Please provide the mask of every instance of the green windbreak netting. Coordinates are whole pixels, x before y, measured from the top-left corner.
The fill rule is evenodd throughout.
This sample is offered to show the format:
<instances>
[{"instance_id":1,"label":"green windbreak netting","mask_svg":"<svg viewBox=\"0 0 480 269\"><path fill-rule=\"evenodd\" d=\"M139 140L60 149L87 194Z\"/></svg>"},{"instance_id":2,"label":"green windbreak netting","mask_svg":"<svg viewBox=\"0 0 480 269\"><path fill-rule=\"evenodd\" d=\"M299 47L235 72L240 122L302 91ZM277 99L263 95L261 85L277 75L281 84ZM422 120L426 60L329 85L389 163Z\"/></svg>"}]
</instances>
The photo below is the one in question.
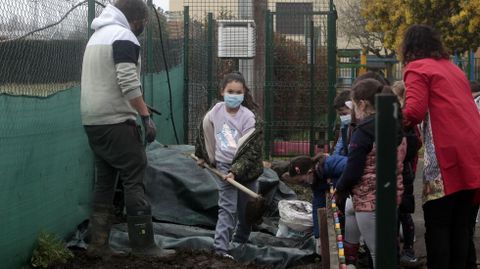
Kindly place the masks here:
<instances>
[{"instance_id":1,"label":"green windbreak netting","mask_svg":"<svg viewBox=\"0 0 480 269\"><path fill-rule=\"evenodd\" d=\"M154 114L153 118L157 126L157 135L156 139L163 144L177 144L176 137L178 138L180 145L184 140L184 109L184 92L183 87L184 83L183 78L183 74L184 70L182 65L170 69L169 72L171 99L170 96L167 80L167 73L163 72L156 74L147 74L143 76L144 95L146 103L147 103L162 113L161 117ZM170 108L170 102L172 106Z\"/></svg>"},{"instance_id":2,"label":"green windbreak netting","mask_svg":"<svg viewBox=\"0 0 480 269\"><path fill-rule=\"evenodd\" d=\"M0 95L0 262L0 268L19 268L27 262L31 256L33 247L39 232L43 230L64 237L73 232L77 224L87 218L94 175L93 159L80 120L79 105L80 91L78 87L44 98L20 97Z\"/></svg>"}]
</instances>

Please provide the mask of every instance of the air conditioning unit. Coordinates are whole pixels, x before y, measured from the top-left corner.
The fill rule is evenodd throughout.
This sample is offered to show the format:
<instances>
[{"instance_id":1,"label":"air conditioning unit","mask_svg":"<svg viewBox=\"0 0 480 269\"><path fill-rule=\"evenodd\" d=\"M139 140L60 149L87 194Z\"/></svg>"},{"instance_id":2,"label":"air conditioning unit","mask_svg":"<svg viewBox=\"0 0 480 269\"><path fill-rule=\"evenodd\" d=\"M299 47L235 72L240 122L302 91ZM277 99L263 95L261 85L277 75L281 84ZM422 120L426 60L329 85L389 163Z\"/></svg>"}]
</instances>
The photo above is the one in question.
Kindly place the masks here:
<instances>
[{"instance_id":1,"label":"air conditioning unit","mask_svg":"<svg viewBox=\"0 0 480 269\"><path fill-rule=\"evenodd\" d=\"M255 57L256 47L256 41L255 22L252 20L218 20L218 57L223 58L251 58Z\"/></svg>"}]
</instances>

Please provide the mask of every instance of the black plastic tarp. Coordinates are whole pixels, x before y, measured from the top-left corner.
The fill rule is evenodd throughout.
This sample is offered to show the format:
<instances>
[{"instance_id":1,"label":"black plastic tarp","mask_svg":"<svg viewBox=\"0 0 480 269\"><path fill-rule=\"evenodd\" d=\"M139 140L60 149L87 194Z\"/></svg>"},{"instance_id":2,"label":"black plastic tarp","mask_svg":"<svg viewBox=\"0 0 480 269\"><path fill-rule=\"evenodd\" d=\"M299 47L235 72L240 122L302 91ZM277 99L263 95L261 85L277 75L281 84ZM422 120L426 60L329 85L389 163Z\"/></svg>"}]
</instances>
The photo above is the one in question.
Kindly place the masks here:
<instances>
[{"instance_id":1,"label":"black plastic tarp","mask_svg":"<svg viewBox=\"0 0 480 269\"><path fill-rule=\"evenodd\" d=\"M214 228L217 217L217 187L214 176L208 170L200 168L190 156L194 150L193 146L184 145L176 146L165 146L158 143L153 143L147 148L148 166L145 179L146 191L152 205L152 211L154 219L155 238L158 244L162 244L166 248L212 249L213 243ZM267 210L264 216L264 222L254 229L247 244L240 244L232 243L230 253L238 262L255 262L259 264L270 265L276 268L287 268L294 265L311 261L315 258L314 249L315 243L313 237L289 239L275 237L278 221L278 202L283 199L295 199L296 195L291 189L278 179L277 173L270 169L265 169L264 173L259 179L259 193L267 200ZM114 249L128 250L128 236L126 232L126 223L113 226L110 243ZM85 247L83 240L85 232L80 229L69 244L81 247Z\"/></svg>"}]
</instances>

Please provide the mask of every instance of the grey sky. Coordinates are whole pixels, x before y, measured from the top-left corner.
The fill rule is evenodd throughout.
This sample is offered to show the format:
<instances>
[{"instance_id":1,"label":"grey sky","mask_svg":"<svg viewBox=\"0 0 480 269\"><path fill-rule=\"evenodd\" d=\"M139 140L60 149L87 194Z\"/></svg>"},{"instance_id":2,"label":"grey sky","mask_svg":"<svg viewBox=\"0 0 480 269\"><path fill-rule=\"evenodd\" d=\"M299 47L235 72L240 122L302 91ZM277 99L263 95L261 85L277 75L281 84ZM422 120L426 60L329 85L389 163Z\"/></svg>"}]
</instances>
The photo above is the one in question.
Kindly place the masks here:
<instances>
[{"instance_id":1,"label":"grey sky","mask_svg":"<svg viewBox=\"0 0 480 269\"><path fill-rule=\"evenodd\" d=\"M153 3L158 6L159 6L163 9L165 10L169 10L169 0L153 0Z\"/></svg>"}]
</instances>

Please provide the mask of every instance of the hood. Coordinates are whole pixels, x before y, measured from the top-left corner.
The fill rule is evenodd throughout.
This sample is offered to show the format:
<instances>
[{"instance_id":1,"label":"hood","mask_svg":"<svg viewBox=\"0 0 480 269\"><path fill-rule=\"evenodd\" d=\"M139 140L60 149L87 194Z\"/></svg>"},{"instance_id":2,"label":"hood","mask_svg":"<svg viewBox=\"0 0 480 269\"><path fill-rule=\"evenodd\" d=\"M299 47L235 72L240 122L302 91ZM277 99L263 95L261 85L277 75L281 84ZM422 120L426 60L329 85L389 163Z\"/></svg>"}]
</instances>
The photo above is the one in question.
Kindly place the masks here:
<instances>
[{"instance_id":1,"label":"hood","mask_svg":"<svg viewBox=\"0 0 480 269\"><path fill-rule=\"evenodd\" d=\"M97 30L105 26L112 25L118 25L130 30L130 26L126 18L122 12L118 9L112 5L108 4L104 10L102 12L99 17L95 18L92 22L91 27L93 30Z\"/></svg>"}]
</instances>

